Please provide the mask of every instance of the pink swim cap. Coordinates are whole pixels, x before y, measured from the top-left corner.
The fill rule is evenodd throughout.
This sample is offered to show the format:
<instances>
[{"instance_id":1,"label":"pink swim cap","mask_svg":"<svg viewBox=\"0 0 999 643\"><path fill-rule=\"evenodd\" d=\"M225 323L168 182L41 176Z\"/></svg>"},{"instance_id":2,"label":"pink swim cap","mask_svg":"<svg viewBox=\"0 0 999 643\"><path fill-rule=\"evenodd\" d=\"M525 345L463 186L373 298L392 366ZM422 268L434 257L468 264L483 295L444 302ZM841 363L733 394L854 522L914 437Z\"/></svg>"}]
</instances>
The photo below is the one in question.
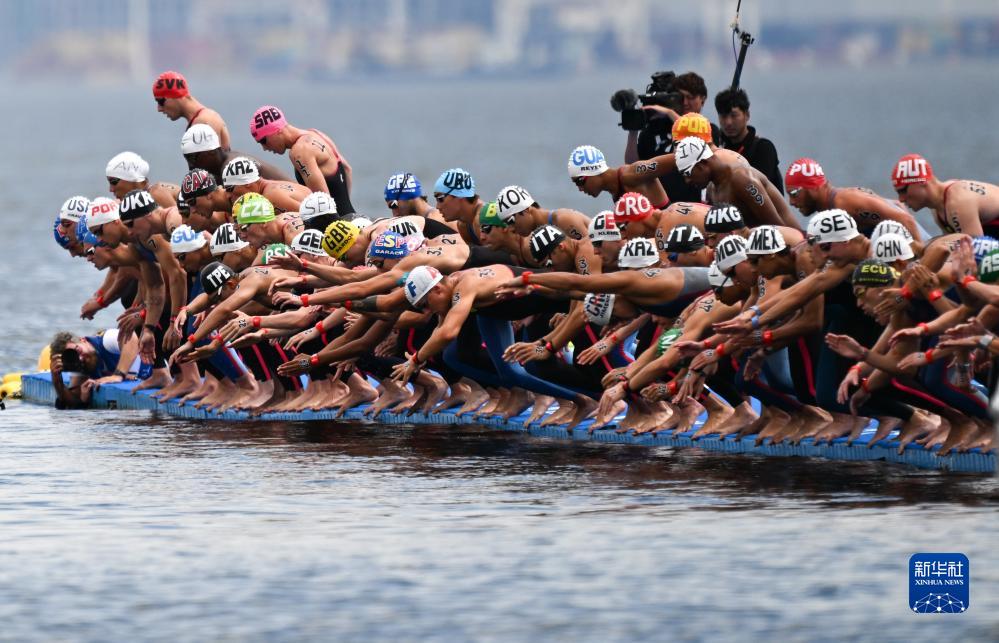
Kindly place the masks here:
<instances>
[{"instance_id":1,"label":"pink swim cap","mask_svg":"<svg viewBox=\"0 0 999 643\"><path fill-rule=\"evenodd\" d=\"M281 110L274 106L266 105L257 109L250 121L250 131L253 138L259 142L262 139L278 132L288 124Z\"/></svg>"}]
</instances>

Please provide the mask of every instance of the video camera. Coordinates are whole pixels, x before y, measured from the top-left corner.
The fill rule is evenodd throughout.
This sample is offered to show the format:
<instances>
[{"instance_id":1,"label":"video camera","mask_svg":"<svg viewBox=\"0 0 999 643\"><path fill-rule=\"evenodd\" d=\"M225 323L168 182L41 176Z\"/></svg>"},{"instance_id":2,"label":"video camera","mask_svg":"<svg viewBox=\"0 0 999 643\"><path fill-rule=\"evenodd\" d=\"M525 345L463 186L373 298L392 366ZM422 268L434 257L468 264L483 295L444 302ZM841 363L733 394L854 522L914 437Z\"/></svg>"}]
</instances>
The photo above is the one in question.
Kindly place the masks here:
<instances>
[{"instance_id":1,"label":"video camera","mask_svg":"<svg viewBox=\"0 0 999 643\"><path fill-rule=\"evenodd\" d=\"M611 107L622 115L619 125L627 131L639 131L645 129L650 123L647 113L638 106L657 105L669 108L679 113L683 111L683 97L675 88L676 74L672 71L659 71L651 75L651 82L646 89L646 93L638 94L634 89L621 89L614 93L610 100ZM669 119L655 119L663 122L668 129L673 125Z\"/></svg>"},{"instance_id":2,"label":"video camera","mask_svg":"<svg viewBox=\"0 0 999 643\"><path fill-rule=\"evenodd\" d=\"M62 368L63 372L84 372L84 367L79 354L75 349L66 349L60 354L62 361Z\"/></svg>"}]
</instances>

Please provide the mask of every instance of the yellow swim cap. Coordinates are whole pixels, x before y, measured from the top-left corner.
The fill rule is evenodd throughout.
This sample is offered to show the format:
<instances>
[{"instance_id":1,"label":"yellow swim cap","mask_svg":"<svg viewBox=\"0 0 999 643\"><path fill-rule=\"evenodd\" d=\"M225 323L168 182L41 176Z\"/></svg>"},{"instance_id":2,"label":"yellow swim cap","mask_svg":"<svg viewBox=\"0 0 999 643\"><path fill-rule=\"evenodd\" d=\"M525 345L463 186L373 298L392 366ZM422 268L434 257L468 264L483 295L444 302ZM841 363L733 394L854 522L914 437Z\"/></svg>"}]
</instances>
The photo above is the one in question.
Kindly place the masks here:
<instances>
[{"instance_id":1,"label":"yellow swim cap","mask_svg":"<svg viewBox=\"0 0 999 643\"><path fill-rule=\"evenodd\" d=\"M325 230L321 244L324 251L329 255L337 259L339 259L352 247L360 233L360 228L353 223L346 221L341 220L332 222Z\"/></svg>"},{"instance_id":2,"label":"yellow swim cap","mask_svg":"<svg viewBox=\"0 0 999 643\"><path fill-rule=\"evenodd\" d=\"M712 143L712 132L711 125L707 118L700 114L692 112L683 115L674 122L672 129L672 136L673 140L678 142L683 139L689 137L696 137L701 139L706 143Z\"/></svg>"},{"instance_id":3,"label":"yellow swim cap","mask_svg":"<svg viewBox=\"0 0 999 643\"><path fill-rule=\"evenodd\" d=\"M272 203L262 195L258 193L251 192L243 195L238 198L233 205L232 214L238 224L246 224L267 223L275 219L275 211Z\"/></svg>"}]
</instances>

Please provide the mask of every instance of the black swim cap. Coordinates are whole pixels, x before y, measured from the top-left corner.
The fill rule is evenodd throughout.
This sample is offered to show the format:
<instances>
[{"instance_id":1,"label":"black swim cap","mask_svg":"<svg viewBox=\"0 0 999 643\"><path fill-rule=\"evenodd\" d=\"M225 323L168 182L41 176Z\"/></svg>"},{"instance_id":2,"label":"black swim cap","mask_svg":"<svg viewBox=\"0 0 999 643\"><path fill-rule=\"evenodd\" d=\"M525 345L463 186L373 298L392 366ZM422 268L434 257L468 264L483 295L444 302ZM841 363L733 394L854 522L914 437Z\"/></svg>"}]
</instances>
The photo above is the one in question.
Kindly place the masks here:
<instances>
[{"instance_id":1,"label":"black swim cap","mask_svg":"<svg viewBox=\"0 0 999 643\"><path fill-rule=\"evenodd\" d=\"M122 221L130 221L148 215L159 207L156 202L148 191L143 189L138 189L128 192L119 204L119 216Z\"/></svg>"},{"instance_id":2,"label":"black swim cap","mask_svg":"<svg viewBox=\"0 0 999 643\"><path fill-rule=\"evenodd\" d=\"M534 260L539 263L548 258L555 249L567 237L560 229L550 225L543 225L537 229L531 234L529 242L531 255Z\"/></svg>"},{"instance_id":3,"label":"black swim cap","mask_svg":"<svg viewBox=\"0 0 999 643\"><path fill-rule=\"evenodd\" d=\"M705 216L704 225L705 232L718 233L724 233L742 229L747 227L739 209L733 205L725 205L713 206Z\"/></svg>"},{"instance_id":4,"label":"black swim cap","mask_svg":"<svg viewBox=\"0 0 999 643\"><path fill-rule=\"evenodd\" d=\"M235 277L236 273L230 268L221 262L215 261L204 267L200 272L199 277L203 290L210 295L217 295L231 278Z\"/></svg>"},{"instance_id":5,"label":"black swim cap","mask_svg":"<svg viewBox=\"0 0 999 643\"><path fill-rule=\"evenodd\" d=\"M216 190L217 186L214 176L205 170L197 168L185 174L181 184L181 193L186 200L192 200L197 197L209 194Z\"/></svg>"},{"instance_id":6,"label":"black swim cap","mask_svg":"<svg viewBox=\"0 0 999 643\"><path fill-rule=\"evenodd\" d=\"M680 224L673 227L670 231L665 242L665 252L685 253L697 251L705 246L705 240L703 235L697 227L691 224Z\"/></svg>"},{"instance_id":7,"label":"black swim cap","mask_svg":"<svg viewBox=\"0 0 999 643\"><path fill-rule=\"evenodd\" d=\"M867 259L860 262L856 267L852 276L852 283L855 286L870 287L884 287L894 285L900 273L889 265L881 261L874 259Z\"/></svg>"}]
</instances>

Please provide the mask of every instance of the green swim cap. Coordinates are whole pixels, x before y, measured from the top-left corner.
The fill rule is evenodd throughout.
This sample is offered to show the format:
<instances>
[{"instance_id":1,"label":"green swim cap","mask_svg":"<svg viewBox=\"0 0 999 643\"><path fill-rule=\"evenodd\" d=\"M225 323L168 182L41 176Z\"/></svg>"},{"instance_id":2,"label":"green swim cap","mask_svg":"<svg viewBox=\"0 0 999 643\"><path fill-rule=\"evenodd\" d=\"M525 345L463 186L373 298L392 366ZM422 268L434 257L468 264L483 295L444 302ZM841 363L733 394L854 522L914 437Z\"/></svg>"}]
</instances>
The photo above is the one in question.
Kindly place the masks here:
<instances>
[{"instance_id":1,"label":"green swim cap","mask_svg":"<svg viewBox=\"0 0 999 643\"><path fill-rule=\"evenodd\" d=\"M995 249L987 253L981 260L979 264L979 280L984 283L994 283L999 281L999 249Z\"/></svg>"},{"instance_id":2,"label":"green swim cap","mask_svg":"<svg viewBox=\"0 0 999 643\"><path fill-rule=\"evenodd\" d=\"M682 333L682 330L678 328L671 328L660 335L657 342L657 356L662 356L676 341Z\"/></svg>"},{"instance_id":3,"label":"green swim cap","mask_svg":"<svg viewBox=\"0 0 999 643\"><path fill-rule=\"evenodd\" d=\"M250 192L239 197L233 205L232 213L238 225L239 224L250 224L267 223L275 219L275 211L272 203L261 194Z\"/></svg>"},{"instance_id":4,"label":"green swim cap","mask_svg":"<svg viewBox=\"0 0 999 643\"><path fill-rule=\"evenodd\" d=\"M263 257L264 264L268 264L274 256L289 256L291 253L290 247L285 244L281 243L274 243L276 244L271 244L265 247Z\"/></svg>"},{"instance_id":5,"label":"green swim cap","mask_svg":"<svg viewBox=\"0 0 999 643\"><path fill-rule=\"evenodd\" d=\"M499 217L497 202L492 201L485 204L481 209L479 213L479 220L480 226L489 226L506 227L506 223Z\"/></svg>"}]
</instances>

